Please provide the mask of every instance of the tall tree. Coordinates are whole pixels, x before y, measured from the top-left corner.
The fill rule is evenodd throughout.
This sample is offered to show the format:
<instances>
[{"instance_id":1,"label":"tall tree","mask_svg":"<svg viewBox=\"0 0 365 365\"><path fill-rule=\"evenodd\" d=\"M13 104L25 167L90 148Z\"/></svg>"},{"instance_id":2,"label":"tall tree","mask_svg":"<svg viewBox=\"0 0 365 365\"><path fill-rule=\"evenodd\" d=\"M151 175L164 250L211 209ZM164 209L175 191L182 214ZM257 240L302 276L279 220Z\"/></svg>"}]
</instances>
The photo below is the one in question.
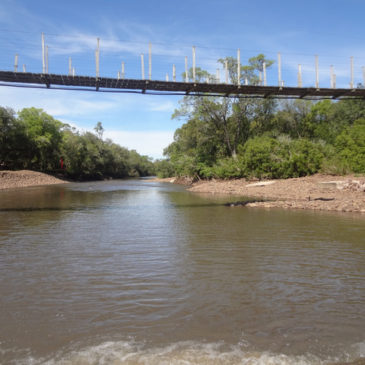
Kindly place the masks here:
<instances>
[{"instance_id":1,"label":"tall tree","mask_svg":"<svg viewBox=\"0 0 365 365\"><path fill-rule=\"evenodd\" d=\"M24 130L27 137L27 144L25 152L24 150L25 167L36 169L42 171L53 170L58 168L60 156L60 146L62 138L62 134L61 130L64 124L56 120L41 109L31 108L25 108L18 114L18 120Z\"/></svg>"},{"instance_id":2,"label":"tall tree","mask_svg":"<svg viewBox=\"0 0 365 365\"><path fill-rule=\"evenodd\" d=\"M268 129L276 103L271 99L260 101L256 99L224 98L208 96L199 97L185 96L180 103L180 107L173 113L173 118L185 118L187 121L186 125L175 133L175 139L173 145L165 150L166 155L175 157L182 153L187 153L198 161L210 165L215 163L218 158L229 157L236 157L238 145L245 143L253 129L263 132ZM273 62L264 58L263 54L250 59L248 66L241 66L240 78L242 83L247 78L250 83L256 82L258 78L257 74L261 69L264 61L269 68ZM222 64L227 64L231 82L237 81L237 60L231 57L218 60ZM198 73L199 77L214 77L199 68ZM255 119L256 124L252 125ZM188 74L191 75L191 69Z\"/></svg>"},{"instance_id":3,"label":"tall tree","mask_svg":"<svg viewBox=\"0 0 365 365\"><path fill-rule=\"evenodd\" d=\"M11 167L12 155L13 154L16 141L16 122L15 113L12 109L0 107L0 168L7 168Z\"/></svg>"},{"instance_id":4,"label":"tall tree","mask_svg":"<svg viewBox=\"0 0 365 365\"><path fill-rule=\"evenodd\" d=\"M94 129L96 133L100 140L101 139L102 139L104 131L104 129L101 122L99 121L94 128Z\"/></svg>"}]
</instances>

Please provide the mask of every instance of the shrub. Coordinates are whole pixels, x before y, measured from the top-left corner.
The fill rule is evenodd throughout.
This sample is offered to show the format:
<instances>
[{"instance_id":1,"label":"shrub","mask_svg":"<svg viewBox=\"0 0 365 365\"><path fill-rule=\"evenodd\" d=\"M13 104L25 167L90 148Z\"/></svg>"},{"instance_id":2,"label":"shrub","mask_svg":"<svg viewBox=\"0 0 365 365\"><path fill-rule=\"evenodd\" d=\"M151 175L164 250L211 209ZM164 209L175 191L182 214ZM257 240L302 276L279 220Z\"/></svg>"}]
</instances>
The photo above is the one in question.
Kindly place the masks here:
<instances>
[{"instance_id":1,"label":"shrub","mask_svg":"<svg viewBox=\"0 0 365 365\"><path fill-rule=\"evenodd\" d=\"M213 177L224 179L233 178L238 178L243 176L243 172L241 168L238 160L234 158L225 158L217 161L217 163L213 166L211 170Z\"/></svg>"},{"instance_id":2,"label":"shrub","mask_svg":"<svg viewBox=\"0 0 365 365\"><path fill-rule=\"evenodd\" d=\"M241 168L245 176L251 177L266 178L272 178L272 162L271 152L277 143L275 139L269 137L263 136L265 137L256 137L248 140L243 147L241 145L238 150Z\"/></svg>"},{"instance_id":3,"label":"shrub","mask_svg":"<svg viewBox=\"0 0 365 365\"><path fill-rule=\"evenodd\" d=\"M309 175L313 174L319 171L321 167L324 156L320 145L310 141L306 139L297 139L299 140L294 140L291 146L291 155L289 161L289 167L292 177L297 177Z\"/></svg>"},{"instance_id":4,"label":"shrub","mask_svg":"<svg viewBox=\"0 0 365 365\"><path fill-rule=\"evenodd\" d=\"M318 172L321 166L324 156L320 145L305 139L300 139L292 140L285 136L281 136L277 139L266 137L256 137L247 141L243 148L239 148L241 167L245 175L249 177L266 178L284 178L304 176Z\"/></svg>"},{"instance_id":5,"label":"shrub","mask_svg":"<svg viewBox=\"0 0 365 365\"><path fill-rule=\"evenodd\" d=\"M343 165L348 167L352 172L359 173L365 173L365 118L361 118L354 122L352 126L347 128L336 138L335 145L336 150L339 162Z\"/></svg>"}]
</instances>

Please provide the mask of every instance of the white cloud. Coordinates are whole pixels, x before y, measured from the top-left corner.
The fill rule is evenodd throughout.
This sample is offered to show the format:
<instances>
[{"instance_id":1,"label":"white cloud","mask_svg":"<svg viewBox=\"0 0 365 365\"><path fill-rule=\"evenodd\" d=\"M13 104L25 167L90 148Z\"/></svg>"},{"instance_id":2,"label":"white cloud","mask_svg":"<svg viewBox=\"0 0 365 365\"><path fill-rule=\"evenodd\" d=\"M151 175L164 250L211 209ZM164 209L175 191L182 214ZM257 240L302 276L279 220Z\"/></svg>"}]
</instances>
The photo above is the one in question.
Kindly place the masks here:
<instances>
[{"instance_id":1,"label":"white cloud","mask_svg":"<svg viewBox=\"0 0 365 365\"><path fill-rule=\"evenodd\" d=\"M135 55L148 52L148 39L144 39L144 41L126 40L121 40L117 38L108 38L108 36L102 34L97 36L94 34L81 32L76 30L72 33L68 32L68 35L60 36L53 36L50 43L53 54L58 55L63 55L65 54L70 55L78 53L82 53L88 51L95 51L97 43L96 38L100 37L100 51L103 53L114 53L123 54L127 53ZM177 56L181 57L185 55L184 51L179 47L166 44L152 44L152 54L166 56Z\"/></svg>"},{"instance_id":2,"label":"white cloud","mask_svg":"<svg viewBox=\"0 0 365 365\"><path fill-rule=\"evenodd\" d=\"M104 138L109 138L114 142L122 146L127 148L136 150L139 154L143 155L147 155L154 158L163 158L163 149L173 142L174 131L121 131L113 130L115 131L105 131Z\"/></svg>"}]
</instances>

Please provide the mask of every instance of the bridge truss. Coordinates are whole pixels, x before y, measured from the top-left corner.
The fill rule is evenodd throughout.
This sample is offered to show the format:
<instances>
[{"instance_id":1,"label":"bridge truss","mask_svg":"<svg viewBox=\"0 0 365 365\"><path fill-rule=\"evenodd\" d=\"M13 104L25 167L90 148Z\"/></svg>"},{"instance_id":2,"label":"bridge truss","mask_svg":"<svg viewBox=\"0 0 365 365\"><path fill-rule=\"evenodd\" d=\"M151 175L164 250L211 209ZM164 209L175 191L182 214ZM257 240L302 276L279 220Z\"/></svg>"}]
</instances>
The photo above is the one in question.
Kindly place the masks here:
<instances>
[{"instance_id":1,"label":"bridge truss","mask_svg":"<svg viewBox=\"0 0 365 365\"><path fill-rule=\"evenodd\" d=\"M271 98L326 99L358 98L365 99L365 88L329 88L273 86L243 85L220 83L194 82L159 81L153 80L114 78L64 75L56 74L2 71L0 71L0 86L47 88L69 90L96 91L103 92L136 93L160 95L174 95L211 96L228 97L251 98Z\"/></svg>"}]
</instances>

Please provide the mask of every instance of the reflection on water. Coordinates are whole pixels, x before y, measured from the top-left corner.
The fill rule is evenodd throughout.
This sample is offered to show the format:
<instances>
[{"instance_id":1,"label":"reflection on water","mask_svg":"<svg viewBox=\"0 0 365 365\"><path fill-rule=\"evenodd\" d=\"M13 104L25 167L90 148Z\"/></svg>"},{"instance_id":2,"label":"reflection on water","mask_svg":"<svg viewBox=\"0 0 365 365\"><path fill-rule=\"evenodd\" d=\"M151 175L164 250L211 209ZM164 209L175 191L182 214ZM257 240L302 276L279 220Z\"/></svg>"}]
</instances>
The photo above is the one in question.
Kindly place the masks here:
<instances>
[{"instance_id":1,"label":"reflection on water","mask_svg":"<svg viewBox=\"0 0 365 365\"><path fill-rule=\"evenodd\" d=\"M189 194L181 187L138 180L129 180L30 188L0 192L0 307L0 363L36 362L65 363L159 363L163 362L190 363L289 363L327 363L359 359L365 355L365 290L364 277L365 220L362 216L228 207L224 205L228 201L239 201L240 197L214 197Z\"/></svg>"}]
</instances>

